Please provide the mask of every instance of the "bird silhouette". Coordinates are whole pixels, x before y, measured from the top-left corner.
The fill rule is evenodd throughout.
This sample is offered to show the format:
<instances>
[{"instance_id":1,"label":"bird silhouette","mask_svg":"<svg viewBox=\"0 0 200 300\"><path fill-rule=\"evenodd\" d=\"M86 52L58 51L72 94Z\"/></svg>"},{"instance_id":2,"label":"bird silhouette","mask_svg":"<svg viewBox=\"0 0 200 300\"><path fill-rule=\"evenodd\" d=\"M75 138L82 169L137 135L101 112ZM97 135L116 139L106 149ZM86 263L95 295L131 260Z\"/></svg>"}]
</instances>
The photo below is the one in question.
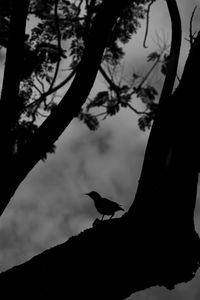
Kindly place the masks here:
<instances>
[{"instance_id":1,"label":"bird silhouette","mask_svg":"<svg viewBox=\"0 0 200 300\"><path fill-rule=\"evenodd\" d=\"M102 216L101 220L103 220L104 216L106 215L110 216L110 220L113 217L116 211L120 211L120 210L124 211L124 209L117 203L106 198L101 197L101 196L98 192L94 191L92 191L90 192L85 194L92 198L94 202L96 208L99 213L103 215Z\"/></svg>"}]
</instances>

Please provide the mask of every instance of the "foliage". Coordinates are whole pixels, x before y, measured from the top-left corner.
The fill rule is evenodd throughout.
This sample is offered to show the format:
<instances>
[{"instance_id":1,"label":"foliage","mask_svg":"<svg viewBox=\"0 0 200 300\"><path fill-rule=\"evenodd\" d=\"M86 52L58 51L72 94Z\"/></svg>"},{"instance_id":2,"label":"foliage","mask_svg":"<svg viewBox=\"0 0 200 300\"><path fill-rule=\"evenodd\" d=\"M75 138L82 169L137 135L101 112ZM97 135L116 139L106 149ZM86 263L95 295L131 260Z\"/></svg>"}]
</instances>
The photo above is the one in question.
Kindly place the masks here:
<instances>
[{"instance_id":1,"label":"foliage","mask_svg":"<svg viewBox=\"0 0 200 300\"><path fill-rule=\"evenodd\" d=\"M75 71L81 59L90 31L93 21L98 12L101 7L102 0L31 0L29 10L28 20L32 20L34 24L27 32L24 44L24 61L21 70L21 78L20 91L18 96L20 100L18 121L11 130L13 138L12 143L13 153L17 153L20 148L33 136L42 120L48 116L56 106L59 100L56 96L56 91L69 81L65 79L61 84L56 85L61 63L67 65L68 71L67 76L71 79L70 74ZM129 42L133 34L135 34L140 26L140 20L144 18L146 13L145 4L149 2L146 0L141 0L135 2L125 9L113 28L102 61L102 65L106 65L108 70L108 74L102 73L109 85L106 90L98 92L94 98L89 100L79 113L78 118L82 121L92 130L98 129L99 123L99 117L102 115L104 120L107 116L112 116L119 112L121 107L126 108L128 107L140 115L139 126L142 130L149 128L154 117L157 106L156 101L156 97L158 93L155 88L142 79L138 74L134 74L130 84L121 81L117 82L118 73L115 71L120 64L124 56L123 45ZM9 24L12 7L12 1L7 1L3 0L0 4L0 46L6 48L8 40ZM139 111L131 105L135 98L140 98L145 106L144 112ZM161 58L161 53L154 52L149 55L147 60L150 61ZM165 73L167 61L167 53L164 57L162 52L163 61L161 73ZM96 115L93 113L97 108L104 111ZM50 152L54 151L54 146L51 147Z\"/></svg>"}]
</instances>

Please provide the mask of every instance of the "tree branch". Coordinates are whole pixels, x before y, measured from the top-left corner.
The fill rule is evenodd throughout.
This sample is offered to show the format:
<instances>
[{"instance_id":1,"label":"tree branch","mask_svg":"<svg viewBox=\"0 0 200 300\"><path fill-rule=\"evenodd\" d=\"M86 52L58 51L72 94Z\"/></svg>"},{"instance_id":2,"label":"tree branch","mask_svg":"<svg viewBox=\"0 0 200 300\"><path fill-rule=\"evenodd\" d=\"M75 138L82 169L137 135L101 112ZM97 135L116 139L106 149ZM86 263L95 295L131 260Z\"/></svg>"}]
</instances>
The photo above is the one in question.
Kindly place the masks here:
<instances>
[{"instance_id":1,"label":"tree branch","mask_svg":"<svg viewBox=\"0 0 200 300\"><path fill-rule=\"evenodd\" d=\"M144 48L148 48L148 46L146 46L146 42L148 33L149 25L149 19L150 11L151 7L155 1L156 0L151 0L151 1L148 5L146 19L146 27L145 34L144 38L143 45Z\"/></svg>"},{"instance_id":2,"label":"tree branch","mask_svg":"<svg viewBox=\"0 0 200 300\"><path fill-rule=\"evenodd\" d=\"M133 293L146 289L153 286L164 286L169 289L173 289L175 284L182 282L186 282L192 279L198 267L200 248L200 244L198 236L195 232L185 232L179 233L174 230L173 233L156 225L148 224L143 220L143 226L130 223L125 214L122 218L102 221L96 219L93 224L93 228L88 229L76 236L72 237L64 243L48 250L36 256L29 261L13 268L0 274L1 294L1 300L8 300L17 299L26 300L28 295L28 300L35 300L62 299L66 298L75 299L99 300L106 299L124 300ZM169 245L173 245L173 250L169 249Z\"/></svg>"},{"instance_id":3,"label":"tree branch","mask_svg":"<svg viewBox=\"0 0 200 300\"><path fill-rule=\"evenodd\" d=\"M191 46L194 41L194 39L195 31L193 35L193 26L192 25L195 12L197 8L197 6L195 6L192 13L190 20L189 36L189 38L190 44Z\"/></svg>"}]
</instances>

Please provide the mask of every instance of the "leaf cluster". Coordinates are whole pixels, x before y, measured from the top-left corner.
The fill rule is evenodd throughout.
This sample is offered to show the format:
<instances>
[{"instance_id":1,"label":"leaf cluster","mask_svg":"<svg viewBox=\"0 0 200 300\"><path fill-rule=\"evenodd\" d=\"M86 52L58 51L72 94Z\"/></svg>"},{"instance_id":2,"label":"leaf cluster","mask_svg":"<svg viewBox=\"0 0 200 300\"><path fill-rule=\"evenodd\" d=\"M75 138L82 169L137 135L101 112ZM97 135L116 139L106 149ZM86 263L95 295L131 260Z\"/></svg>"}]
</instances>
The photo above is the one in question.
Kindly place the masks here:
<instances>
[{"instance_id":1,"label":"leaf cluster","mask_svg":"<svg viewBox=\"0 0 200 300\"><path fill-rule=\"evenodd\" d=\"M122 80L117 84L114 80L117 76L113 73L109 78L109 82L110 85L108 89L98 92L92 99L90 98L85 106L85 108L81 110L80 120L84 120L84 115L86 115L87 121L86 123L90 129L94 130L98 128L99 124L99 121L103 120L109 116L113 116L117 114L120 110L120 108L127 108L131 109L135 113L139 115L138 123L139 127L143 131L150 128L152 122L155 117L158 105L158 92L155 87L148 83L148 78L145 79L141 76L135 73L132 74L132 79L129 84ZM136 103L138 98L143 104L145 110L138 110ZM96 114L95 114L98 108L102 111L100 113ZM161 56L152 54L155 58ZM94 123L94 117L96 118ZM162 62L161 67L162 69Z\"/></svg>"}]
</instances>

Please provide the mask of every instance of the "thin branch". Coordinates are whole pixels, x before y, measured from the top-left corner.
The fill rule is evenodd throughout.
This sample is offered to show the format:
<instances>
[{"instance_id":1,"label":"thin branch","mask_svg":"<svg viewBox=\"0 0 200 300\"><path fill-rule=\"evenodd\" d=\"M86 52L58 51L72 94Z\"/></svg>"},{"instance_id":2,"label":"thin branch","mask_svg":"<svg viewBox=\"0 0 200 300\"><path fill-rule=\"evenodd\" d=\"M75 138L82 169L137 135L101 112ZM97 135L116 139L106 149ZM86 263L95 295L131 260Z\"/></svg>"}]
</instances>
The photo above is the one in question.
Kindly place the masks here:
<instances>
[{"instance_id":1,"label":"thin branch","mask_svg":"<svg viewBox=\"0 0 200 300\"><path fill-rule=\"evenodd\" d=\"M118 96L119 94L119 88L109 77L106 73L104 69L103 69L101 65L99 68L99 70L103 76L109 84L111 88L115 91ZM139 111L133 107L130 103L126 103L128 107L132 110L137 114L148 114L144 111Z\"/></svg>"},{"instance_id":2,"label":"thin branch","mask_svg":"<svg viewBox=\"0 0 200 300\"><path fill-rule=\"evenodd\" d=\"M157 58L152 66L142 80L137 88L138 89L140 89L146 81L153 71L157 65L160 61L160 58L163 53L164 53L165 49L164 48L162 53L161 51L161 53L158 58Z\"/></svg>"},{"instance_id":3,"label":"thin branch","mask_svg":"<svg viewBox=\"0 0 200 300\"><path fill-rule=\"evenodd\" d=\"M39 76L36 72L35 77L41 86L43 94L44 92L45 94L45 90L44 83L41 81L43 80L40 80Z\"/></svg>"},{"instance_id":4,"label":"thin branch","mask_svg":"<svg viewBox=\"0 0 200 300\"><path fill-rule=\"evenodd\" d=\"M151 0L151 1L148 6L147 10L146 21L146 27L145 34L144 38L143 45L144 48L148 48L148 46L146 46L146 42L149 29L149 20L150 10L152 5L155 1L156 0Z\"/></svg>"},{"instance_id":5,"label":"thin branch","mask_svg":"<svg viewBox=\"0 0 200 300\"><path fill-rule=\"evenodd\" d=\"M80 2L78 6L77 5L78 11L77 15L79 15L81 10L81 6L84 0L80 0Z\"/></svg>"},{"instance_id":6,"label":"thin branch","mask_svg":"<svg viewBox=\"0 0 200 300\"><path fill-rule=\"evenodd\" d=\"M104 112L94 115L96 117L97 117L107 114L107 112L108 111Z\"/></svg>"},{"instance_id":7,"label":"thin branch","mask_svg":"<svg viewBox=\"0 0 200 300\"><path fill-rule=\"evenodd\" d=\"M45 94L45 96L51 95L50 94L55 92L59 89L61 88L71 80L74 76L76 74L78 65L77 64L76 68L74 68L66 78L61 82L50 90L48 90Z\"/></svg>"},{"instance_id":8,"label":"thin branch","mask_svg":"<svg viewBox=\"0 0 200 300\"><path fill-rule=\"evenodd\" d=\"M49 116L47 115L46 115L38 111L37 112L41 117L46 118Z\"/></svg>"},{"instance_id":9,"label":"thin branch","mask_svg":"<svg viewBox=\"0 0 200 300\"><path fill-rule=\"evenodd\" d=\"M40 89L33 83L32 83L34 88L38 91L41 96L42 94L42 93Z\"/></svg>"},{"instance_id":10,"label":"thin branch","mask_svg":"<svg viewBox=\"0 0 200 300\"><path fill-rule=\"evenodd\" d=\"M192 25L194 17L195 12L197 8L197 6L195 6L192 13L190 20L190 24L189 35L190 44L191 46L194 41L194 36L196 33L195 31L193 34L193 26Z\"/></svg>"},{"instance_id":11,"label":"thin branch","mask_svg":"<svg viewBox=\"0 0 200 300\"><path fill-rule=\"evenodd\" d=\"M141 111L139 111L133 107L130 103L127 103L127 106L137 114L139 115L144 114L148 115L149 114L145 111L147 110Z\"/></svg>"},{"instance_id":12,"label":"thin branch","mask_svg":"<svg viewBox=\"0 0 200 300\"><path fill-rule=\"evenodd\" d=\"M179 82L179 84L181 80L179 76L178 75L177 73L176 77Z\"/></svg>"},{"instance_id":13,"label":"thin branch","mask_svg":"<svg viewBox=\"0 0 200 300\"><path fill-rule=\"evenodd\" d=\"M59 89L61 88L71 80L75 74L77 69L77 66L75 69L71 71L71 72L63 81L53 88L52 89L47 91L47 92L42 93L40 97L33 102L30 103L25 107L28 108L32 106L38 105L38 104L40 105L46 98L48 96L53 93L54 93Z\"/></svg>"},{"instance_id":14,"label":"thin branch","mask_svg":"<svg viewBox=\"0 0 200 300\"><path fill-rule=\"evenodd\" d=\"M110 78L105 71L101 65L99 66L99 70L102 75L109 84L111 88L112 89L116 92L120 91L119 90L119 87L115 84L113 80L111 79Z\"/></svg>"},{"instance_id":15,"label":"thin branch","mask_svg":"<svg viewBox=\"0 0 200 300\"><path fill-rule=\"evenodd\" d=\"M77 22L85 20L85 17L81 17L67 18L68 17L63 18L59 17L58 20L60 22L65 22L66 24L66 21L73 23L71 22ZM49 15L43 14L42 17L45 17L46 20L50 20L51 22L52 18L53 20L55 16L53 15ZM29 11L29 14L37 14L37 11L31 10L33 11Z\"/></svg>"}]
</instances>

